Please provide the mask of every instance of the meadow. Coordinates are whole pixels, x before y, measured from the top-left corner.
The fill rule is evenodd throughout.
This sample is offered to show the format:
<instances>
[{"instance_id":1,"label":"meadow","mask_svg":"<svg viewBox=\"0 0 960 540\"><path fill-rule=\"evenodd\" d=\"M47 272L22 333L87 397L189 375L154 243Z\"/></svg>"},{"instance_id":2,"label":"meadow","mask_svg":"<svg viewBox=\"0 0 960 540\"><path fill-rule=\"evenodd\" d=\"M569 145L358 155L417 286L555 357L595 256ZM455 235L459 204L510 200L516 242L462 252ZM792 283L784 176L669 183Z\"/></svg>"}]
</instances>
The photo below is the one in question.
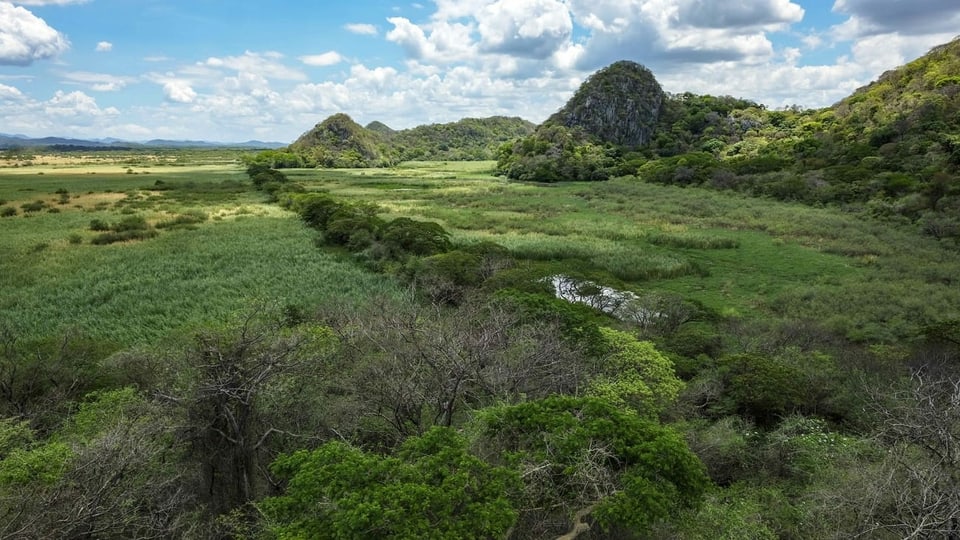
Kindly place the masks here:
<instances>
[{"instance_id":1,"label":"meadow","mask_svg":"<svg viewBox=\"0 0 960 540\"><path fill-rule=\"evenodd\" d=\"M70 331L124 346L149 342L205 325L218 323L260 304L307 310L326 303L351 302L382 295L395 295L398 289L390 280L363 270L334 254L315 249L312 235L294 215L264 202L262 195L251 191L234 155L229 166L218 153L178 166L153 165L126 171L131 165L82 161L0 169L0 207L15 209L17 214L0 219L0 324L22 339L38 339ZM157 235L149 239L98 245L91 243L102 233L91 230L91 222L118 223L129 217L142 218Z\"/></svg>"},{"instance_id":2,"label":"meadow","mask_svg":"<svg viewBox=\"0 0 960 540\"><path fill-rule=\"evenodd\" d=\"M490 241L506 246L518 258L529 260L544 275L571 273L641 294L656 291L675 294L732 318L808 320L856 341L891 342L915 336L924 324L958 315L960 290L954 285L960 259L956 246L924 237L912 226L868 218L851 208L829 207L819 208L709 190L648 184L629 177L603 182L544 184L516 183L492 175L493 162L412 162L390 169L333 170L309 169L288 171L291 180L341 199L376 202L389 217L405 216L437 222L451 232L455 242L463 244Z\"/></svg>"},{"instance_id":3,"label":"meadow","mask_svg":"<svg viewBox=\"0 0 960 540\"><path fill-rule=\"evenodd\" d=\"M810 319L855 340L892 341L913 336L924 323L957 315L960 293L953 283L960 263L956 249L922 237L909 227L876 221L836 208L815 208L714 191L642 183L630 178L599 183L519 184L492 175L492 162L412 162L388 169L303 169L286 171L291 180L343 200L376 202L385 218L404 216L441 223L457 244L495 241L544 276L565 272L641 294L653 291L674 294L728 317ZM34 165L0 168L0 207L17 213L0 219L0 274L0 318L20 335L37 337L72 328L120 343L140 342L220 319L254 303L270 302L306 308L346 297L354 301L395 293L401 286L386 277L364 271L343 255L315 248L313 235L293 214L263 201L265 196L250 189L237 156L211 152L164 160L148 155L117 158L36 158ZM142 217L159 234L147 240L94 246L91 222L116 223L130 216Z\"/></svg>"}]
</instances>

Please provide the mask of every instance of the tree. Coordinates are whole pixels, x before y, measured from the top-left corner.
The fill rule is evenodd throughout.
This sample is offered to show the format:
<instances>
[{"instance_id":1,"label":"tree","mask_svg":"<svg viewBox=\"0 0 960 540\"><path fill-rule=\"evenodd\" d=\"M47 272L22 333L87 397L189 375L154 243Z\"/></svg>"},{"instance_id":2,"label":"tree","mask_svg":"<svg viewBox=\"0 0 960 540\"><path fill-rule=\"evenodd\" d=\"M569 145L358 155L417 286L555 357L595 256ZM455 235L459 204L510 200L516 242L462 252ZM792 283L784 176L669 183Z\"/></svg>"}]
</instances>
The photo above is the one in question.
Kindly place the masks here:
<instances>
[{"instance_id":1,"label":"tree","mask_svg":"<svg viewBox=\"0 0 960 540\"><path fill-rule=\"evenodd\" d=\"M318 386L326 370L325 363L336 342L328 328L305 325L294 328L283 328L281 321L256 311L241 321L237 327L223 330L205 330L198 333L186 353L179 378L172 381L173 388L159 390L162 396L181 407L187 423L182 435L190 444L190 456L198 465L202 500L215 515L226 512L252 501L263 495L272 482L266 467L283 447L273 439L314 439L322 436L326 430L319 419L309 416L316 410L308 406L320 392Z\"/></svg>"},{"instance_id":2,"label":"tree","mask_svg":"<svg viewBox=\"0 0 960 540\"><path fill-rule=\"evenodd\" d=\"M24 431L25 424L0 423L0 538L160 538L181 537L190 533L197 525L191 512L196 508L190 476L182 467L183 445L168 435L173 427L169 411L130 388L92 393L55 435L47 440L35 441L33 432Z\"/></svg>"},{"instance_id":3,"label":"tree","mask_svg":"<svg viewBox=\"0 0 960 540\"><path fill-rule=\"evenodd\" d=\"M879 439L887 453L876 475L876 484L862 493L862 499L856 501L862 535L887 535L903 538L929 537L956 538L960 535L960 409L960 376L922 368L914 372L907 384L874 394L872 409L876 416Z\"/></svg>"},{"instance_id":4,"label":"tree","mask_svg":"<svg viewBox=\"0 0 960 540\"><path fill-rule=\"evenodd\" d=\"M410 300L401 305L382 303L363 313L350 316L338 325L345 351L339 358L345 384L356 397L354 407L365 420L364 424L370 443L391 445L391 439L423 434L434 425L451 426L465 418L469 411L498 401L507 402L543 397L552 393L570 393L583 384L586 374L584 358L564 342L554 325L523 324L516 313L478 300L464 303L450 311L439 305L423 307Z\"/></svg>"},{"instance_id":5,"label":"tree","mask_svg":"<svg viewBox=\"0 0 960 540\"><path fill-rule=\"evenodd\" d=\"M656 523L668 519L683 509L697 506L709 484L704 467L676 432L602 399L553 396L541 400L489 408L478 413L478 445L482 455L495 463L501 462L517 469L525 483L520 519L514 532L517 538L555 536L574 528L573 538L582 527L581 519L590 515L608 535L614 531L644 532Z\"/></svg>"},{"instance_id":6,"label":"tree","mask_svg":"<svg viewBox=\"0 0 960 540\"><path fill-rule=\"evenodd\" d=\"M676 399L684 384L677 378L671 361L656 350L651 342L640 342L626 332L601 327L600 331L605 341L606 351L599 361L600 373L591 380L587 394L603 398L618 406L637 412L642 415L654 418Z\"/></svg>"},{"instance_id":7,"label":"tree","mask_svg":"<svg viewBox=\"0 0 960 540\"><path fill-rule=\"evenodd\" d=\"M408 439L398 450L395 457L385 457L366 452L339 441L330 442L313 451L301 451L278 458L272 467L275 474L289 481L283 495L268 498L257 505L266 516L268 528L281 538L474 539L502 538L517 518L517 513L509 499L519 491L519 474L505 468L488 465L468 452L465 438L450 429L435 427L421 436Z\"/></svg>"}]
</instances>

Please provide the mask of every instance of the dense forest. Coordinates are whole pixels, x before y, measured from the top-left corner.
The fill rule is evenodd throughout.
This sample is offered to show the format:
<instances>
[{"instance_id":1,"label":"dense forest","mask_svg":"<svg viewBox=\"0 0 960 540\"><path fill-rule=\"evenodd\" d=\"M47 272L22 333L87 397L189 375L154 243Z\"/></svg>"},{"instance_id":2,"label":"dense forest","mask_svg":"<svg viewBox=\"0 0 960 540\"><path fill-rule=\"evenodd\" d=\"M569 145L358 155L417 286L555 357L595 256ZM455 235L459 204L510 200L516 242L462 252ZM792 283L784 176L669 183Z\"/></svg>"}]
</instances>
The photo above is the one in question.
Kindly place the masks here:
<instances>
[{"instance_id":1,"label":"dense forest","mask_svg":"<svg viewBox=\"0 0 960 540\"><path fill-rule=\"evenodd\" d=\"M0 259L8 282L0 307L0 538L579 538L948 538L960 535L960 294L956 290L960 232L960 41L954 41L883 77L827 110L772 110L739 98L664 93L650 71L621 61L591 76L566 106L540 126L501 117L395 131L380 122L363 127L342 113L324 120L286 149L250 154L203 177L179 163L161 170L158 156L117 157L126 171L107 178L100 168L65 180L16 161L18 189L4 187L0 225L24 237L47 226L52 232ZM490 171L401 168L402 160L491 160ZM84 256L92 273L122 266L116 288L90 276L58 282ZM59 308L75 317L69 326L43 333L44 314ZM256 291L256 302L224 307L217 302L239 290ZM85 318L75 304L126 312ZM150 321L127 335L114 330L126 319ZM199 254L171 262L170 249Z\"/></svg>"}]
</instances>

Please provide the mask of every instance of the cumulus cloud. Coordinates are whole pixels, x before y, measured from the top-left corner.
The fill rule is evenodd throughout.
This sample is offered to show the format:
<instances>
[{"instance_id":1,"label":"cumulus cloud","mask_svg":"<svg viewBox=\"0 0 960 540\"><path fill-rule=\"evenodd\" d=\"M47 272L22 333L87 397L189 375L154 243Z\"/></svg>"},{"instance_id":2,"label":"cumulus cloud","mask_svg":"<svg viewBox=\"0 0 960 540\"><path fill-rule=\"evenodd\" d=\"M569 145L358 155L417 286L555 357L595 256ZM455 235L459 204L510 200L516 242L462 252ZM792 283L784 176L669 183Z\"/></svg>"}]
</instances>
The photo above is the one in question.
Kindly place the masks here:
<instances>
[{"instance_id":1,"label":"cumulus cloud","mask_svg":"<svg viewBox=\"0 0 960 540\"><path fill-rule=\"evenodd\" d=\"M736 2L718 2L714 0L681 0L677 5L677 15L680 22L703 28L721 28L725 29L775 26L799 22L804 17L804 8L788 0L743 0Z\"/></svg>"},{"instance_id":2,"label":"cumulus cloud","mask_svg":"<svg viewBox=\"0 0 960 540\"><path fill-rule=\"evenodd\" d=\"M329 51L321 54L301 56L300 61L307 65L314 66L319 66L321 67L334 65L340 63L343 59L341 55L334 51Z\"/></svg>"},{"instance_id":3,"label":"cumulus cloud","mask_svg":"<svg viewBox=\"0 0 960 540\"><path fill-rule=\"evenodd\" d=\"M540 59L548 58L567 43L571 38L573 30L573 23L566 5L558 0L499 0L491 4L485 6L476 14L482 49L487 51Z\"/></svg>"},{"instance_id":4,"label":"cumulus cloud","mask_svg":"<svg viewBox=\"0 0 960 540\"><path fill-rule=\"evenodd\" d=\"M165 97L170 101L177 103L192 103L197 98L197 94L188 81L180 80L170 80L163 83L163 89Z\"/></svg>"},{"instance_id":5,"label":"cumulus cloud","mask_svg":"<svg viewBox=\"0 0 960 540\"><path fill-rule=\"evenodd\" d=\"M371 24L357 23L352 23L344 25L344 29L352 33L360 35L378 35L378 30L376 26Z\"/></svg>"},{"instance_id":6,"label":"cumulus cloud","mask_svg":"<svg viewBox=\"0 0 960 540\"><path fill-rule=\"evenodd\" d=\"M427 60L432 62L449 63L477 58L477 48L473 38L474 24L466 24L442 20L434 22L426 26L426 30L403 17L393 17L386 19L395 27L386 34L387 39L400 45L410 57L419 60Z\"/></svg>"},{"instance_id":7,"label":"cumulus cloud","mask_svg":"<svg viewBox=\"0 0 960 540\"><path fill-rule=\"evenodd\" d=\"M95 99L79 91L67 93L63 91L57 91L51 99L45 103L44 109L45 115L56 117L67 118L76 125L90 122L99 117L119 115L119 111L113 107L103 109L98 106Z\"/></svg>"},{"instance_id":8,"label":"cumulus cloud","mask_svg":"<svg viewBox=\"0 0 960 540\"><path fill-rule=\"evenodd\" d=\"M18 100L23 99L24 96L18 88L0 83L0 99L7 100Z\"/></svg>"},{"instance_id":9,"label":"cumulus cloud","mask_svg":"<svg viewBox=\"0 0 960 540\"><path fill-rule=\"evenodd\" d=\"M96 52L110 52L113 48L113 43L105 41L101 41L97 43L95 48Z\"/></svg>"},{"instance_id":10,"label":"cumulus cloud","mask_svg":"<svg viewBox=\"0 0 960 540\"><path fill-rule=\"evenodd\" d=\"M65 51L70 47L66 38L56 30L51 27L42 19L36 16L25 8L13 5L8 2L0 2L0 65L16 65L23 66L30 65L33 61L52 57Z\"/></svg>"},{"instance_id":11,"label":"cumulus cloud","mask_svg":"<svg viewBox=\"0 0 960 540\"><path fill-rule=\"evenodd\" d=\"M852 17L844 24L849 30L854 30L860 35L867 35L897 32L906 35L923 35L933 33L945 33L956 34L960 25L960 4L955 0L836 0L832 10Z\"/></svg>"}]
</instances>

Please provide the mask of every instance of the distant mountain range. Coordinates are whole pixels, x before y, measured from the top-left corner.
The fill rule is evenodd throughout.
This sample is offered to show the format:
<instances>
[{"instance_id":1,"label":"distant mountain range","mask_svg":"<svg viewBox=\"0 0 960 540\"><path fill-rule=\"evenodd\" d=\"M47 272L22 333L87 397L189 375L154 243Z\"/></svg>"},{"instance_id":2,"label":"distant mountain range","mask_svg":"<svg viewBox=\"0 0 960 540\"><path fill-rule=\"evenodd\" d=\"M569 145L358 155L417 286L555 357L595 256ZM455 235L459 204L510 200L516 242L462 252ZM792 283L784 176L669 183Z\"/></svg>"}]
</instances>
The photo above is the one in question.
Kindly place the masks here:
<instances>
[{"instance_id":1,"label":"distant mountain range","mask_svg":"<svg viewBox=\"0 0 960 540\"><path fill-rule=\"evenodd\" d=\"M21 147L26 148L54 148L61 150L97 148L225 148L275 149L287 146L287 143L273 142L267 142L254 140L243 142L223 142L207 141L154 139L146 141L130 141L113 138L95 139L79 139L59 137L53 137L33 138L18 134L6 134L0 133L0 149L5 149Z\"/></svg>"}]
</instances>

